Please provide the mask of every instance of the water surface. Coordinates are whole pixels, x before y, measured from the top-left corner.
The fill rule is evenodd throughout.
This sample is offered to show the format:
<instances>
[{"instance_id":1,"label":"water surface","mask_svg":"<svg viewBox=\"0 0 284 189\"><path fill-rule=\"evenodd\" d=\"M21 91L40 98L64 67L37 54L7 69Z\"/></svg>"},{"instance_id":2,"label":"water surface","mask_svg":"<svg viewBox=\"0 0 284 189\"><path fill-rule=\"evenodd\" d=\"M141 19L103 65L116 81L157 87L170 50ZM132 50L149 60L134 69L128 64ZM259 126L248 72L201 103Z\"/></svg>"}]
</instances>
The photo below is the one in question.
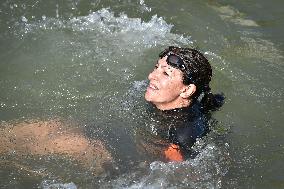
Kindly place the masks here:
<instances>
[{"instance_id":1,"label":"water surface","mask_svg":"<svg viewBox=\"0 0 284 189\"><path fill-rule=\"evenodd\" d=\"M62 1L18 0L2 0L0 10L0 118L2 122L14 123L34 119L43 120L56 117L75 120L89 138L99 138L106 142L117 157L119 174L113 178L94 178L90 173L62 158L50 156L40 161L33 157L15 160L13 155L6 157L5 162L15 162L29 169L22 169L18 166L1 163L1 188L48 188L52 187L73 188L89 188L98 187L98 183L101 188L284 188L284 181L282 168L284 135L282 126L283 118L283 51L284 47L283 24L283 2L279 0L272 2L251 0L244 2L234 1L210 0L201 2L181 0L177 2L169 1L99 0L95 1L73 0ZM205 138L197 142L194 148L201 152L197 158L180 163L165 163L154 161L149 165L138 164L141 158L136 155L131 137L136 127L151 127L143 97L148 75L157 59L157 54L168 45L191 46L199 48L209 59L214 70L212 88L214 92L223 92L227 99L221 110L212 114L215 121L213 131Z\"/></svg>"}]
</instances>

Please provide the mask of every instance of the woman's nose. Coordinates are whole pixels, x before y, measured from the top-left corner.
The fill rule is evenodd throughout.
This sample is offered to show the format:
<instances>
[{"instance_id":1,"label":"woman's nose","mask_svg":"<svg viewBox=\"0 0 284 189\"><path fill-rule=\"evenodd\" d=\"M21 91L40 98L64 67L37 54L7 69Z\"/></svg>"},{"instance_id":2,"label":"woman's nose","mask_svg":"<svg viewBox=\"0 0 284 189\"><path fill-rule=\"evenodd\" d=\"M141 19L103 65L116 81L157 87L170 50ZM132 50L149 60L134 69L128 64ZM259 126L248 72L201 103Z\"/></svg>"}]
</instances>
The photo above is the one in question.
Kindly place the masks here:
<instances>
[{"instance_id":1,"label":"woman's nose","mask_svg":"<svg viewBox=\"0 0 284 189\"><path fill-rule=\"evenodd\" d=\"M156 70L154 70L148 75L148 79L151 80L156 79L157 75L157 74Z\"/></svg>"}]
</instances>

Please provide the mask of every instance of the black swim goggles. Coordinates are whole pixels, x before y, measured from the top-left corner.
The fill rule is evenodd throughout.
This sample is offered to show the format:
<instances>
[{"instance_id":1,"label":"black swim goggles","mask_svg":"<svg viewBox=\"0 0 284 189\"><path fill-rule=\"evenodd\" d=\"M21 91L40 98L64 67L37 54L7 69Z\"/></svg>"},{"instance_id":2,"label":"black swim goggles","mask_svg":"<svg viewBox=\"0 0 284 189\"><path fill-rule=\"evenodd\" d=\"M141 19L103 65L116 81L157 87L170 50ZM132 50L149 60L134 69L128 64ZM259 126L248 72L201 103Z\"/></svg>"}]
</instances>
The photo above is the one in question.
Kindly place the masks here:
<instances>
[{"instance_id":1,"label":"black swim goggles","mask_svg":"<svg viewBox=\"0 0 284 189\"><path fill-rule=\"evenodd\" d=\"M166 61L167 63L167 64L175 68L179 69L184 72L186 69L186 68L183 58L174 52L170 50L172 49L166 49L160 53L159 56L161 58L165 57L166 55L167 57Z\"/></svg>"}]
</instances>

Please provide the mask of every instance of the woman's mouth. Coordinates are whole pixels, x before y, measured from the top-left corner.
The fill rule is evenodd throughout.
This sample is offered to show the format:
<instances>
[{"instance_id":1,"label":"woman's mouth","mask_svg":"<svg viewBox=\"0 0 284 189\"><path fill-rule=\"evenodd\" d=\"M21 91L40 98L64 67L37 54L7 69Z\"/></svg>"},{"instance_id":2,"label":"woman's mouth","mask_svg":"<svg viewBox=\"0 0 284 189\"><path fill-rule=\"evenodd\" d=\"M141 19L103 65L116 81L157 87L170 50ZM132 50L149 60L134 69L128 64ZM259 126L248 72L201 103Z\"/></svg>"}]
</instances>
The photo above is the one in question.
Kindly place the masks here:
<instances>
[{"instance_id":1,"label":"woman's mouth","mask_svg":"<svg viewBox=\"0 0 284 189\"><path fill-rule=\"evenodd\" d=\"M154 84L153 83L149 83L149 84L146 91L145 95L145 99L150 102L152 102L157 96L157 95L159 96L158 92L159 88Z\"/></svg>"},{"instance_id":2,"label":"woman's mouth","mask_svg":"<svg viewBox=\"0 0 284 189\"><path fill-rule=\"evenodd\" d=\"M149 88L154 90L158 90L158 87L155 85L151 83L150 83L148 87Z\"/></svg>"}]
</instances>

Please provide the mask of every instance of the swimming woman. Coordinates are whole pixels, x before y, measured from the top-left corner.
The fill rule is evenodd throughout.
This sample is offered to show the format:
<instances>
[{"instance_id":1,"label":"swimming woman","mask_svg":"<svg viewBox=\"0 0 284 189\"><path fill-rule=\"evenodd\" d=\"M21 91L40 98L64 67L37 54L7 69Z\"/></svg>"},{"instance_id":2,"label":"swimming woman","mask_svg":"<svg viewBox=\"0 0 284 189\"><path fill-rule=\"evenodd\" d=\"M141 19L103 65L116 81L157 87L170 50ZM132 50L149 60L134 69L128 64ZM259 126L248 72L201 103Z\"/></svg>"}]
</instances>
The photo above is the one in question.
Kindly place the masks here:
<instances>
[{"instance_id":1,"label":"swimming woman","mask_svg":"<svg viewBox=\"0 0 284 189\"><path fill-rule=\"evenodd\" d=\"M181 161L192 155L189 152L196 139L205 135L209 131L208 120L206 117L207 112L218 108L222 105L223 97L220 95L213 95L209 86L212 75L212 69L206 57L200 52L194 49L188 48L183 48L170 46L161 53L153 71L148 75L149 83L145 95L146 101L151 102L157 109L152 111L156 120L156 134L155 139L145 135L141 141L141 146L145 146L144 151L151 151L155 153L160 153L160 158L169 161ZM148 133L144 131L141 133Z\"/></svg>"},{"instance_id":2,"label":"swimming woman","mask_svg":"<svg viewBox=\"0 0 284 189\"><path fill-rule=\"evenodd\" d=\"M205 115L207 111L220 107L221 103L210 91L209 82L211 81L212 71L210 64L203 54L196 50L189 48L169 47L159 54L159 58L153 71L149 74L148 78L150 82L145 94L145 100L154 105L154 113L160 124L161 125L157 125L157 132L155 136L149 137L142 134L137 140L138 148L142 148L146 153L157 154L161 160L170 161L182 161L188 157L188 152L197 138L205 135L208 130ZM31 121L14 125L2 125L0 129L0 154L14 153L22 156L31 154L40 156L48 154L53 154L67 156L79 162L84 166L88 168L92 168L98 173L103 171L104 165L112 161L112 157L101 141L86 138L82 131L69 126L69 124L60 120L50 120L46 121Z\"/></svg>"}]
</instances>

